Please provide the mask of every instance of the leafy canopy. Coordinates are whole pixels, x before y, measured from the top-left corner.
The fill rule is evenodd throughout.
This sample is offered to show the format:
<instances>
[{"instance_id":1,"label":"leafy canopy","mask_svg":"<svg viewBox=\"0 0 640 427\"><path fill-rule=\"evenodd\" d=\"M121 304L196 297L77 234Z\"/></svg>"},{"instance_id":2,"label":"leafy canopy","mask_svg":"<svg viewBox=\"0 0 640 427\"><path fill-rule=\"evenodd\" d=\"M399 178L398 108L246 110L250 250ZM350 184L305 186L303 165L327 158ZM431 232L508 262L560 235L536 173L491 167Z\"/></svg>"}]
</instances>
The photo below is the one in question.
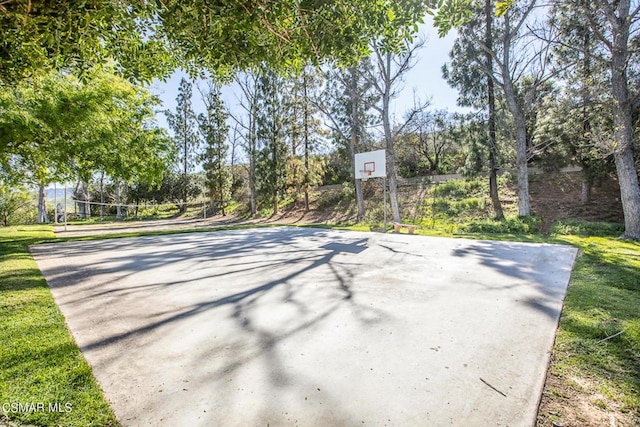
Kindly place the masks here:
<instances>
[{"instance_id":1,"label":"leafy canopy","mask_svg":"<svg viewBox=\"0 0 640 427\"><path fill-rule=\"evenodd\" d=\"M471 20L474 16L474 6L481 4L477 1L471 0L436 0L430 6L428 13L433 16L434 25L437 29L439 37L444 37L454 28L462 26ZM495 11L495 16L504 16L508 10L515 2L515 0L500 0L496 2Z\"/></svg>"},{"instance_id":2,"label":"leafy canopy","mask_svg":"<svg viewBox=\"0 0 640 427\"><path fill-rule=\"evenodd\" d=\"M70 68L86 71L112 57L119 65L119 71L132 79L147 81L154 77L163 77L177 65L196 73L205 70L226 74L231 71L251 68L265 62L276 68L300 68L308 59L318 62L327 57L342 62L352 62L367 52L369 40L376 38L407 37L416 31L427 5L426 0L326 0L283 0L279 1L255 0L223 0L212 2L205 0L92 0L61 2L46 0L4 0L0 6L0 80L9 83L43 70Z\"/></svg>"},{"instance_id":3,"label":"leafy canopy","mask_svg":"<svg viewBox=\"0 0 640 427\"><path fill-rule=\"evenodd\" d=\"M167 74L174 67L166 45L155 33L153 27L154 7L143 1L95 0L73 1L27 0L4 0L0 4L0 83L11 83L42 72L64 69L73 69L83 76L96 65L115 58L119 66L119 71L130 78L150 82L153 77Z\"/></svg>"}]
</instances>

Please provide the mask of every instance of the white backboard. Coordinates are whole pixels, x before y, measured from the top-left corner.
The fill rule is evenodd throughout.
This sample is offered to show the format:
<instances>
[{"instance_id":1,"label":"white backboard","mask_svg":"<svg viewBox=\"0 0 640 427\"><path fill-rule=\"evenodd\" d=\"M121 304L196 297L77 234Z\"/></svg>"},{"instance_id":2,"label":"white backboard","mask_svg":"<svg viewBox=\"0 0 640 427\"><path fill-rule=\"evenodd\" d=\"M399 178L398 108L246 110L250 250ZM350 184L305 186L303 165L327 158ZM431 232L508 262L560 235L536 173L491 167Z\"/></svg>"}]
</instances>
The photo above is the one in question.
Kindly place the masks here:
<instances>
[{"instance_id":1,"label":"white backboard","mask_svg":"<svg viewBox=\"0 0 640 427\"><path fill-rule=\"evenodd\" d=\"M355 179L362 179L386 177L386 160L385 149L355 154Z\"/></svg>"}]
</instances>

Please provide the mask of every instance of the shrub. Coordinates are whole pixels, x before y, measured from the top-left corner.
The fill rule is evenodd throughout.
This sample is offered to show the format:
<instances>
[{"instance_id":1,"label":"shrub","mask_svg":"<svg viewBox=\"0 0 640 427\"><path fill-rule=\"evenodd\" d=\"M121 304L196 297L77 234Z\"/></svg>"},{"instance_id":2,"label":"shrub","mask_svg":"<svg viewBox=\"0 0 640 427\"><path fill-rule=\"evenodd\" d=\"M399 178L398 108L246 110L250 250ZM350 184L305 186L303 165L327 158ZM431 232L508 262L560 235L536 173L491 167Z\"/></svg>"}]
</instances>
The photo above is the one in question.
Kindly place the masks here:
<instances>
[{"instance_id":1,"label":"shrub","mask_svg":"<svg viewBox=\"0 0 640 427\"><path fill-rule=\"evenodd\" d=\"M495 220L485 220L473 221L467 224L464 224L459 227L460 232L477 233L504 234L531 234L539 232L540 220L534 217L517 217L513 218L507 218L501 221Z\"/></svg>"},{"instance_id":2,"label":"shrub","mask_svg":"<svg viewBox=\"0 0 640 427\"><path fill-rule=\"evenodd\" d=\"M427 200L427 209L431 209L432 214L448 216L448 217L463 216L476 216L477 213L484 212L486 206L485 199L477 197L471 197L460 200L453 200L442 198L437 198L433 200Z\"/></svg>"},{"instance_id":3,"label":"shrub","mask_svg":"<svg viewBox=\"0 0 640 427\"><path fill-rule=\"evenodd\" d=\"M355 189L354 183L351 181L345 181L342 185L342 189L343 197L348 200L352 200L354 199Z\"/></svg>"},{"instance_id":4,"label":"shrub","mask_svg":"<svg viewBox=\"0 0 640 427\"><path fill-rule=\"evenodd\" d=\"M485 207L484 199L477 197L470 197L453 203L454 208L457 212L470 211L474 211L483 210Z\"/></svg>"},{"instance_id":5,"label":"shrub","mask_svg":"<svg viewBox=\"0 0 640 427\"><path fill-rule=\"evenodd\" d=\"M384 209L382 205L377 205L366 210L365 215L365 222L369 224L381 224L384 220ZM390 216L386 219L389 221L392 221Z\"/></svg>"},{"instance_id":6,"label":"shrub","mask_svg":"<svg viewBox=\"0 0 640 427\"><path fill-rule=\"evenodd\" d=\"M613 236L620 236L624 231L624 225L618 223L596 222L592 222L568 219L562 219L555 222L551 230L551 234L556 235L569 235L592 236L598 236L602 237Z\"/></svg>"},{"instance_id":7,"label":"shrub","mask_svg":"<svg viewBox=\"0 0 640 427\"><path fill-rule=\"evenodd\" d=\"M333 209L337 206L344 200L350 201L353 197L352 194L347 194L341 190L330 190L328 191L322 191L319 195L316 203L317 209L325 210L326 209Z\"/></svg>"},{"instance_id":8,"label":"shrub","mask_svg":"<svg viewBox=\"0 0 640 427\"><path fill-rule=\"evenodd\" d=\"M436 186L432 190L436 197L442 197L460 199L475 196L483 189L483 183L479 180L452 180L454 181L449 181Z\"/></svg>"}]
</instances>

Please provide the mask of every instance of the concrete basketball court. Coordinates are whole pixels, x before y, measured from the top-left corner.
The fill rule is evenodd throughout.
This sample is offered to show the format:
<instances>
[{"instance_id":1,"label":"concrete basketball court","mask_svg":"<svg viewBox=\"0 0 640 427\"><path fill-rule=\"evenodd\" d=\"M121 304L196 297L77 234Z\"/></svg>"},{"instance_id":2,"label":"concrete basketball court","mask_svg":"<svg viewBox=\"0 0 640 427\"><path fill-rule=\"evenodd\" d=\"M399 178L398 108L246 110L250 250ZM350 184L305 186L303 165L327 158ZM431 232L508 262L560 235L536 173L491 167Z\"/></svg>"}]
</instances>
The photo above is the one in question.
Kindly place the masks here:
<instances>
[{"instance_id":1,"label":"concrete basketball court","mask_svg":"<svg viewBox=\"0 0 640 427\"><path fill-rule=\"evenodd\" d=\"M120 422L126 426L272 426L291 425L314 426L427 426L528 426L534 423L549 356L576 252L575 248L553 245L482 241L288 227L282 227L39 245L31 249L78 344L92 368Z\"/></svg>"}]
</instances>

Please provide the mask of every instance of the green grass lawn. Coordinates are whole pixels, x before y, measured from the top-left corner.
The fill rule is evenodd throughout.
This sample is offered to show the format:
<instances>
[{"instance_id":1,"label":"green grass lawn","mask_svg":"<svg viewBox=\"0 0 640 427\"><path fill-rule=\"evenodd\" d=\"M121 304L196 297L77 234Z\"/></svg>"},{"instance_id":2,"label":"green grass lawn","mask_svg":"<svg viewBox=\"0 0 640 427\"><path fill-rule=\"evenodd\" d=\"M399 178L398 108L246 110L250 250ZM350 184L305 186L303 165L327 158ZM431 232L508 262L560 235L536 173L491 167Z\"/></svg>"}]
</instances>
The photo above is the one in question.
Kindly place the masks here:
<instances>
[{"instance_id":1,"label":"green grass lawn","mask_svg":"<svg viewBox=\"0 0 640 427\"><path fill-rule=\"evenodd\" d=\"M563 425L617 425L640 425L640 244L609 237L590 237L571 235L556 235L555 242L574 245L581 249L574 269L554 348L539 419L540 425L550 425L555 421ZM588 406L581 408L580 403Z\"/></svg>"},{"instance_id":2,"label":"green grass lawn","mask_svg":"<svg viewBox=\"0 0 640 427\"><path fill-rule=\"evenodd\" d=\"M5 417L20 423L45 426L114 426L118 424L94 378L91 370L74 341L43 277L28 250L28 245L55 238L49 226L0 227L0 418Z\"/></svg>"},{"instance_id":3,"label":"green grass lawn","mask_svg":"<svg viewBox=\"0 0 640 427\"><path fill-rule=\"evenodd\" d=\"M560 228L549 238L519 230L513 223L505 222L505 230L497 224L485 224L474 233L465 228L459 231L464 237L558 243L574 245L580 249L569 288L553 354L539 418L539 425L599 425L597 420L606 420L608 426L611 415L622 425L640 425L640 244L615 239L616 228L582 226L578 228L567 226ZM32 412L8 412L5 416L18 422L47 426L113 426L118 424L90 370L71 336L44 280L28 251L28 245L55 238L49 226L0 228L0 381L0 404L44 404L47 410ZM66 409L65 404L71 404L70 412L50 412L47 407L50 403ZM420 234L453 235L442 230L421 228ZM361 224L339 228L369 229ZM591 414L587 417L584 404Z\"/></svg>"}]
</instances>

